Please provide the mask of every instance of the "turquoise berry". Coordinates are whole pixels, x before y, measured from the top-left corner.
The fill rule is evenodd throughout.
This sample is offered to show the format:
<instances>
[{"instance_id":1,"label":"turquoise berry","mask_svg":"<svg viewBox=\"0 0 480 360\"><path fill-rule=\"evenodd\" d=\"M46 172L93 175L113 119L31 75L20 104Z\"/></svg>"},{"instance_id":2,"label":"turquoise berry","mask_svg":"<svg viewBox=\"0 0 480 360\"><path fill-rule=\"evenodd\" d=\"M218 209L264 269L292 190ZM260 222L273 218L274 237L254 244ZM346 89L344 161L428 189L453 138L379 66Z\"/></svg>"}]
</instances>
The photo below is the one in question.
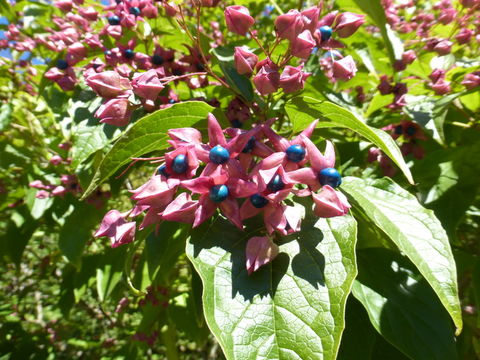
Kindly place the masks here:
<instances>
[{"instance_id":1,"label":"turquoise berry","mask_svg":"<svg viewBox=\"0 0 480 360\"><path fill-rule=\"evenodd\" d=\"M161 165L157 170L157 174L160 175L162 175L167 178L169 177L169 173L168 175L166 168L166 165Z\"/></svg>"},{"instance_id":2,"label":"turquoise berry","mask_svg":"<svg viewBox=\"0 0 480 360\"><path fill-rule=\"evenodd\" d=\"M336 169L332 168L324 168L326 169L322 169L319 173L319 180L322 186L327 185L332 186L330 187L335 188L337 187L342 183L342 179L340 174Z\"/></svg>"},{"instance_id":3,"label":"turquoise berry","mask_svg":"<svg viewBox=\"0 0 480 360\"><path fill-rule=\"evenodd\" d=\"M333 31L331 27L327 26L323 26L319 29L321 36L321 38L322 42L327 41L331 38L332 34Z\"/></svg>"},{"instance_id":4,"label":"turquoise berry","mask_svg":"<svg viewBox=\"0 0 480 360\"><path fill-rule=\"evenodd\" d=\"M292 145L287 148L286 153L288 159L293 162L297 163L302 161L305 157L306 152L304 148L300 145L296 144L298 145Z\"/></svg>"},{"instance_id":5,"label":"turquoise berry","mask_svg":"<svg viewBox=\"0 0 480 360\"><path fill-rule=\"evenodd\" d=\"M64 70L68 68L68 64L66 60L62 59L58 59L56 63L56 67L61 70Z\"/></svg>"},{"instance_id":6,"label":"turquoise berry","mask_svg":"<svg viewBox=\"0 0 480 360\"><path fill-rule=\"evenodd\" d=\"M184 154L180 154L175 157L173 161L171 166L173 171L177 174L182 174L186 172L188 168L188 165L187 158Z\"/></svg>"},{"instance_id":7,"label":"turquoise berry","mask_svg":"<svg viewBox=\"0 0 480 360\"><path fill-rule=\"evenodd\" d=\"M222 164L226 163L229 159L230 158L230 154L228 150L220 145L217 145L211 149L209 153L209 159L215 164Z\"/></svg>"},{"instance_id":8,"label":"turquoise berry","mask_svg":"<svg viewBox=\"0 0 480 360\"><path fill-rule=\"evenodd\" d=\"M244 148L243 147L242 153L251 153L253 150L255 146L256 139L253 135L248 141Z\"/></svg>"},{"instance_id":9,"label":"turquoise berry","mask_svg":"<svg viewBox=\"0 0 480 360\"><path fill-rule=\"evenodd\" d=\"M119 25L120 23L120 18L118 16L114 15L109 17L108 16L107 20L110 26L111 25Z\"/></svg>"},{"instance_id":10,"label":"turquoise berry","mask_svg":"<svg viewBox=\"0 0 480 360\"><path fill-rule=\"evenodd\" d=\"M129 59L133 59L135 56L135 52L131 49L126 49L123 54L125 58Z\"/></svg>"},{"instance_id":11,"label":"turquoise berry","mask_svg":"<svg viewBox=\"0 0 480 360\"><path fill-rule=\"evenodd\" d=\"M129 13L136 16L140 15L140 9L137 7L130 7L129 12Z\"/></svg>"},{"instance_id":12,"label":"turquoise berry","mask_svg":"<svg viewBox=\"0 0 480 360\"><path fill-rule=\"evenodd\" d=\"M276 174L272 179L267 186L267 187L270 191L275 192L282 190L285 186L285 185L281 178L279 174Z\"/></svg>"},{"instance_id":13,"label":"turquoise berry","mask_svg":"<svg viewBox=\"0 0 480 360\"><path fill-rule=\"evenodd\" d=\"M254 207L259 209L264 207L268 204L268 200L264 197L259 194L255 194L251 196L250 197L250 201L251 203Z\"/></svg>"},{"instance_id":14,"label":"turquoise berry","mask_svg":"<svg viewBox=\"0 0 480 360\"><path fill-rule=\"evenodd\" d=\"M226 200L229 194L229 190L227 186L225 185L216 185L211 188L210 187L209 196L210 198L213 202L218 203L222 202L222 201Z\"/></svg>"}]
</instances>

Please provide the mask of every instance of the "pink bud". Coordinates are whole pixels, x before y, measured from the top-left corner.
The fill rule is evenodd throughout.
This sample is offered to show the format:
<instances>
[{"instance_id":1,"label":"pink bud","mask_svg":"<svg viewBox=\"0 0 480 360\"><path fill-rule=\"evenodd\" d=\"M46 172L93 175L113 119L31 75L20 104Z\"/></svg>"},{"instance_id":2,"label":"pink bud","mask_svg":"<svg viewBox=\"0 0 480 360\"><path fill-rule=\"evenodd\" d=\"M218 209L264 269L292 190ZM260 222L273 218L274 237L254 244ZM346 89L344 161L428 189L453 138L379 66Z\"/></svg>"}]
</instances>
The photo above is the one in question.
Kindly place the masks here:
<instances>
[{"instance_id":1,"label":"pink bud","mask_svg":"<svg viewBox=\"0 0 480 360\"><path fill-rule=\"evenodd\" d=\"M59 155L55 155L50 159L49 163L55 166L61 164L63 160Z\"/></svg>"},{"instance_id":2,"label":"pink bud","mask_svg":"<svg viewBox=\"0 0 480 360\"><path fill-rule=\"evenodd\" d=\"M433 49L436 52L440 55L445 55L450 54L453 43L450 41L446 40L442 40L436 44Z\"/></svg>"},{"instance_id":3,"label":"pink bud","mask_svg":"<svg viewBox=\"0 0 480 360\"><path fill-rule=\"evenodd\" d=\"M453 8L452 8L441 9L441 13L438 19L439 22L445 25L447 25L451 23L455 18L457 14L457 11Z\"/></svg>"},{"instance_id":4,"label":"pink bud","mask_svg":"<svg viewBox=\"0 0 480 360\"><path fill-rule=\"evenodd\" d=\"M220 1L221 0L201 0L201 5L205 7L216 7Z\"/></svg>"},{"instance_id":5,"label":"pink bud","mask_svg":"<svg viewBox=\"0 0 480 360\"><path fill-rule=\"evenodd\" d=\"M332 69L333 71L333 75L334 79L349 80L354 77L357 71L356 65L352 57L350 55L338 61L334 61Z\"/></svg>"},{"instance_id":6,"label":"pink bud","mask_svg":"<svg viewBox=\"0 0 480 360\"><path fill-rule=\"evenodd\" d=\"M129 243L133 241L135 236L136 224L135 222L126 222L125 220L126 214L123 214L116 210L110 210L104 217L100 226L100 227L94 235L96 237L101 237L105 236L110 237L112 249L121 245Z\"/></svg>"},{"instance_id":7,"label":"pink bud","mask_svg":"<svg viewBox=\"0 0 480 360\"><path fill-rule=\"evenodd\" d=\"M68 12L72 10L73 5L72 1L68 0L59 0L55 2L54 5L55 6L61 10L65 12Z\"/></svg>"},{"instance_id":8,"label":"pink bud","mask_svg":"<svg viewBox=\"0 0 480 360\"><path fill-rule=\"evenodd\" d=\"M294 56L305 59L309 57L312 51L316 44L314 40L310 31L305 30L297 36L292 42L291 47L291 52Z\"/></svg>"},{"instance_id":9,"label":"pink bud","mask_svg":"<svg viewBox=\"0 0 480 360\"><path fill-rule=\"evenodd\" d=\"M157 17L158 15L158 9L154 4L153 2L146 2L144 7L141 10L141 15L146 18L151 19L153 19Z\"/></svg>"},{"instance_id":10,"label":"pink bud","mask_svg":"<svg viewBox=\"0 0 480 360\"><path fill-rule=\"evenodd\" d=\"M86 81L87 85L91 87L98 95L104 98L113 98L127 93L127 90L131 89L130 81L126 78L122 77L115 71L107 71L95 74L87 78Z\"/></svg>"},{"instance_id":11,"label":"pink bud","mask_svg":"<svg viewBox=\"0 0 480 360\"><path fill-rule=\"evenodd\" d=\"M459 31L459 32L455 37L458 43L461 44L465 44L469 43L473 35L473 31L472 30L467 28L464 28Z\"/></svg>"},{"instance_id":12,"label":"pink bud","mask_svg":"<svg viewBox=\"0 0 480 360\"><path fill-rule=\"evenodd\" d=\"M105 123L116 126L126 126L129 122L132 110L129 102L127 98L115 98L109 100L100 106L100 108L96 111L95 116L100 119L100 122Z\"/></svg>"},{"instance_id":13,"label":"pink bud","mask_svg":"<svg viewBox=\"0 0 480 360\"><path fill-rule=\"evenodd\" d=\"M172 1L171 1L167 3L166 2L162 4L166 12L166 15L170 17L172 17L176 16L177 13L179 13L179 9L177 5Z\"/></svg>"},{"instance_id":14,"label":"pink bud","mask_svg":"<svg viewBox=\"0 0 480 360\"><path fill-rule=\"evenodd\" d=\"M244 75L248 75L252 74L255 67L258 61L258 56L252 52L247 49L249 48L242 46L244 47L235 47L234 57L234 61L236 69L238 73Z\"/></svg>"},{"instance_id":15,"label":"pink bud","mask_svg":"<svg viewBox=\"0 0 480 360\"><path fill-rule=\"evenodd\" d=\"M308 73L302 72L303 66L295 67L287 65L284 70L280 77L280 83L279 81L280 86L284 91L285 93L289 93L304 89L305 80L312 74Z\"/></svg>"},{"instance_id":16,"label":"pink bud","mask_svg":"<svg viewBox=\"0 0 480 360\"><path fill-rule=\"evenodd\" d=\"M478 0L460 0L460 2L463 6L468 8L478 4L479 2L480 4L480 1Z\"/></svg>"},{"instance_id":17,"label":"pink bud","mask_svg":"<svg viewBox=\"0 0 480 360\"><path fill-rule=\"evenodd\" d=\"M68 47L66 59L69 65L73 65L77 63L85 58L87 54L87 50L83 44L79 42L74 43Z\"/></svg>"},{"instance_id":18,"label":"pink bud","mask_svg":"<svg viewBox=\"0 0 480 360\"><path fill-rule=\"evenodd\" d=\"M50 195L50 193L48 191L44 190L40 190L36 193L35 197L39 199L45 199L49 197Z\"/></svg>"},{"instance_id":19,"label":"pink bud","mask_svg":"<svg viewBox=\"0 0 480 360\"><path fill-rule=\"evenodd\" d=\"M402 54L402 59L406 64L410 64L414 62L416 58L416 54L415 51L411 50L408 50Z\"/></svg>"},{"instance_id":20,"label":"pink bud","mask_svg":"<svg viewBox=\"0 0 480 360\"><path fill-rule=\"evenodd\" d=\"M40 189L44 189L45 186L44 185L42 181L40 180L35 180L31 182L30 181L29 187Z\"/></svg>"},{"instance_id":21,"label":"pink bud","mask_svg":"<svg viewBox=\"0 0 480 360\"><path fill-rule=\"evenodd\" d=\"M312 32L313 34L318 27L320 12L320 8L316 7L312 7L310 8L302 11L301 14L302 20L304 25L304 29L306 29Z\"/></svg>"},{"instance_id":22,"label":"pink bud","mask_svg":"<svg viewBox=\"0 0 480 360\"><path fill-rule=\"evenodd\" d=\"M246 268L249 275L256 271L261 267L271 262L277 256L279 252L279 248L270 238L266 237L253 237L248 240L246 248Z\"/></svg>"},{"instance_id":23,"label":"pink bud","mask_svg":"<svg viewBox=\"0 0 480 360\"><path fill-rule=\"evenodd\" d=\"M430 75L429 76L433 83L435 83L440 80L444 78L446 73L446 71L441 69L434 69Z\"/></svg>"},{"instance_id":24,"label":"pink bud","mask_svg":"<svg viewBox=\"0 0 480 360\"><path fill-rule=\"evenodd\" d=\"M383 96L391 93L393 92L393 88L388 79L388 76L384 75L383 75L380 77L381 81L377 88Z\"/></svg>"},{"instance_id":25,"label":"pink bud","mask_svg":"<svg viewBox=\"0 0 480 360\"><path fill-rule=\"evenodd\" d=\"M291 10L284 14L278 16L275 21L275 28L277 33L280 38L284 39L288 39L292 41L302 32L304 25L301 14L296 10Z\"/></svg>"},{"instance_id":26,"label":"pink bud","mask_svg":"<svg viewBox=\"0 0 480 360\"><path fill-rule=\"evenodd\" d=\"M251 17L248 9L243 6L236 6L228 6L225 10L224 14L225 14L226 23L228 30L237 34L241 35L245 35L251 26L254 24L255 20Z\"/></svg>"},{"instance_id":27,"label":"pink bud","mask_svg":"<svg viewBox=\"0 0 480 360\"><path fill-rule=\"evenodd\" d=\"M346 38L350 36L357 31L357 30L365 21L365 17L366 16L348 12L339 14L335 21L335 25L334 29L337 35L341 38Z\"/></svg>"},{"instance_id":28,"label":"pink bud","mask_svg":"<svg viewBox=\"0 0 480 360\"><path fill-rule=\"evenodd\" d=\"M158 96L158 95L164 88L163 84L161 83L156 70L152 69L148 71L143 73L136 73L133 78L132 81L133 92L140 97L154 101Z\"/></svg>"},{"instance_id":29,"label":"pink bud","mask_svg":"<svg viewBox=\"0 0 480 360\"><path fill-rule=\"evenodd\" d=\"M444 95L450 92L451 91L450 82L448 82L444 80L440 80L433 84L431 84L431 88L434 90L437 95Z\"/></svg>"},{"instance_id":30,"label":"pink bud","mask_svg":"<svg viewBox=\"0 0 480 360\"><path fill-rule=\"evenodd\" d=\"M261 95L266 95L277 91L279 84L280 75L277 70L274 69L268 65L264 65L253 79L256 88Z\"/></svg>"},{"instance_id":31,"label":"pink bud","mask_svg":"<svg viewBox=\"0 0 480 360\"><path fill-rule=\"evenodd\" d=\"M324 185L318 194L312 194L313 199L315 204L314 213L318 216L323 218L327 218L346 215L350 207L351 207L346 197L340 192L335 190L328 185Z\"/></svg>"},{"instance_id":32,"label":"pink bud","mask_svg":"<svg viewBox=\"0 0 480 360\"><path fill-rule=\"evenodd\" d=\"M90 21L96 21L98 17L98 14L92 6L91 6L87 8L85 8L79 7L78 10L80 15L84 18Z\"/></svg>"},{"instance_id":33,"label":"pink bud","mask_svg":"<svg viewBox=\"0 0 480 360\"><path fill-rule=\"evenodd\" d=\"M64 196L67 191L65 187L61 186L58 186L54 188L51 193L54 196Z\"/></svg>"},{"instance_id":34,"label":"pink bud","mask_svg":"<svg viewBox=\"0 0 480 360\"><path fill-rule=\"evenodd\" d=\"M480 86L480 72L476 72L478 73L474 73L466 74L462 82L460 83L463 85L468 89L470 90Z\"/></svg>"}]
</instances>

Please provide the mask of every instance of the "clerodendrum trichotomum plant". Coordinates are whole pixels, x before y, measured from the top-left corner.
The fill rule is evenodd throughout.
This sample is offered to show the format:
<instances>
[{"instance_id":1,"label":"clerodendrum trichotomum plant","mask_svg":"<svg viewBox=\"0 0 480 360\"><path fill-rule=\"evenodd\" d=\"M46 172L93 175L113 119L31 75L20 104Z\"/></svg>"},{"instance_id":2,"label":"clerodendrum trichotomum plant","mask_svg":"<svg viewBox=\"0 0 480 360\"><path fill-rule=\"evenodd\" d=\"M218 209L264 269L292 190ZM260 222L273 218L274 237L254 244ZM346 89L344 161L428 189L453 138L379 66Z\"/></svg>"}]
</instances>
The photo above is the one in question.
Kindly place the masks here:
<instances>
[{"instance_id":1,"label":"clerodendrum trichotomum plant","mask_svg":"<svg viewBox=\"0 0 480 360\"><path fill-rule=\"evenodd\" d=\"M480 61L480 0L433 1L355 0L319 1L129 0L93 0L19 1L0 0L0 77L0 141L2 154L0 182L2 217L2 261L13 306L0 310L0 357L7 359L39 358L272 359L392 359L437 360L468 359L480 356L479 328L475 318L480 284L480 262L478 258L479 201L480 143ZM27 302L29 287L37 290Z\"/></svg>"}]
</instances>

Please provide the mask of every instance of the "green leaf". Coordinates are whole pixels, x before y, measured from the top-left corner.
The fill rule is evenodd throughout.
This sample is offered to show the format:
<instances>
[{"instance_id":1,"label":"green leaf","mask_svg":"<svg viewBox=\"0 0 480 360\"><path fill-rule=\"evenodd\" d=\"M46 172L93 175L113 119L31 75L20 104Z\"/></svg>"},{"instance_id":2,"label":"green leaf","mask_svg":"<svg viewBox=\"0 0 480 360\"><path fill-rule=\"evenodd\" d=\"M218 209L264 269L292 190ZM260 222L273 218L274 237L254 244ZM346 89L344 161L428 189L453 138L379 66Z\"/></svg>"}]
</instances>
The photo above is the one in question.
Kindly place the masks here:
<instances>
[{"instance_id":1,"label":"green leaf","mask_svg":"<svg viewBox=\"0 0 480 360\"><path fill-rule=\"evenodd\" d=\"M377 331L386 339L412 359L452 360L456 359L455 338L449 317L424 278L417 273L413 265L404 257L393 251L380 248L358 250L357 257L358 261L359 273L353 287L353 294L363 305L367 311L371 322Z\"/></svg>"},{"instance_id":2,"label":"green leaf","mask_svg":"<svg viewBox=\"0 0 480 360\"><path fill-rule=\"evenodd\" d=\"M124 246L112 249L108 249L100 260L101 266L96 269L96 278L98 298L103 303L109 296L122 277L123 270L127 247Z\"/></svg>"},{"instance_id":3,"label":"green leaf","mask_svg":"<svg viewBox=\"0 0 480 360\"><path fill-rule=\"evenodd\" d=\"M168 140L167 131L173 128L190 127L194 126L198 129L198 123L205 119L209 113L214 108L203 102L192 101L175 104L169 108L157 111L144 117L138 121L119 138L112 148L105 156L95 174L89 186L83 195L82 200L89 195L102 183L115 173L120 167L130 162L132 157L138 157L144 154L157 150L161 150L168 147L167 138Z\"/></svg>"},{"instance_id":4,"label":"green leaf","mask_svg":"<svg viewBox=\"0 0 480 360\"><path fill-rule=\"evenodd\" d=\"M253 87L250 79L245 76L238 73L234 65L234 51L233 47L219 47L212 49L212 54L214 54L218 61L220 67L223 73L228 84L248 102L252 102L254 96Z\"/></svg>"},{"instance_id":5,"label":"green leaf","mask_svg":"<svg viewBox=\"0 0 480 360\"><path fill-rule=\"evenodd\" d=\"M453 319L459 333L462 328L461 310L459 301L456 268L448 238L440 223L432 211L422 207L415 197L388 178L372 181L367 181L359 178L345 177L341 187L353 203L353 207L359 207L370 220L372 224L382 230L418 268L420 272L430 284Z\"/></svg>"},{"instance_id":6,"label":"green leaf","mask_svg":"<svg viewBox=\"0 0 480 360\"><path fill-rule=\"evenodd\" d=\"M410 171L404 160L400 150L394 140L386 132L368 126L353 113L333 103L326 101L321 101L308 97L296 97L286 104L285 109L289 117L293 124L293 131L298 132L304 130L314 119L321 119L316 127L340 127L350 129L369 140L378 147L394 161L402 171L409 182L413 184L413 179Z\"/></svg>"},{"instance_id":7,"label":"green leaf","mask_svg":"<svg viewBox=\"0 0 480 360\"><path fill-rule=\"evenodd\" d=\"M4 131L9 126L13 119L11 115L12 111L12 107L10 103L5 103L0 106L0 131Z\"/></svg>"},{"instance_id":8,"label":"green leaf","mask_svg":"<svg viewBox=\"0 0 480 360\"><path fill-rule=\"evenodd\" d=\"M280 253L274 261L248 277L245 267L245 243L255 233L241 232L225 220L219 218L195 231L187 243L186 253L200 276L204 285L203 297L204 311L207 323L222 347L227 359L327 359L335 359L344 327L344 313L346 300L356 273L355 255L356 223L351 216L329 219L306 218L300 233L284 238L280 246Z\"/></svg>"}]
</instances>

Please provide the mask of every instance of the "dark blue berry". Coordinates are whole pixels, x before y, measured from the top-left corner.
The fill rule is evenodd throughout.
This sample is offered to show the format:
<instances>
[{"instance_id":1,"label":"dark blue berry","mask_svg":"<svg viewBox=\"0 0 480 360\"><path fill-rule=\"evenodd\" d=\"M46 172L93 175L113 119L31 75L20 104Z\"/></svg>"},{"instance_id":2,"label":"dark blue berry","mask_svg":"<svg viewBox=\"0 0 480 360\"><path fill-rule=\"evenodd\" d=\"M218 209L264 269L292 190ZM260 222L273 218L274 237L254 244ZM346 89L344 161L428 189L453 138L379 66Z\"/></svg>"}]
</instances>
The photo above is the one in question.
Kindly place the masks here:
<instances>
[{"instance_id":1,"label":"dark blue berry","mask_svg":"<svg viewBox=\"0 0 480 360\"><path fill-rule=\"evenodd\" d=\"M120 23L120 18L118 16L114 15L109 17L108 16L107 20L110 26L111 25L119 25Z\"/></svg>"},{"instance_id":2,"label":"dark blue berry","mask_svg":"<svg viewBox=\"0 0 480 360\"><path fill-rule=\"evenodd\" d=\"M168 175L166 168L166 165L161 165L157 170L157 174L160 175L162 175L167 178L169 177L169 173Z\"/></svg>"},{"instance_id":3,"label":"dark blue berry","mask_svg":"<svg viewBox=\"0 0 480 360\"><path fill-rule=\"evenodd\" d=\"M112 55L112 54L111 50L105 50L104 53L107 57L108 56Z\"/></svg>"},{"instance_id":4,"label":"dark blue berry","mask_svg":"<svg viewBox=\"0 0 480 360\"><path fill-rule=\"evenodd\" d=\"M402 125L397 125L394 129L394 133L398 135L401 135L403 133L403 129Z\"/></svg>"},{"instance_id":5,"label":"dark blue berry","mask_svg":"<svg viewBox=\"0 0 480 360\"><path fill-rule=\"evenodd\" d=\"M68 68L68 64L66 60L62 59L58 59L56 63L56 67L59 69L64 70Z\"/></svg>"},{"instance_id":6,"label":"dark blue berry","mask_svg":"<svg viewBox=\"0 0 480 360\"><path fill-rule=\"evenodd\" d=\"M196 66L197 71L203 71L205 70L205 66L201 63L197 63Z\"/></svg>"},{"instance_id":7,"label":"dark blue berry","mask_svg":"<svg viewBox=\"0 0 480 360\"><path fill-rule=\"evenodd\" d=\"M128 59L133 59L135 56L135 52L131 49L126 49L123 53L124 57Z\"/></svg>"},{"instance_id":8,"label":"dark blue berry","mask_svg":"<svg viewBox=\"0 0 480 360\"><path fill-rule=\"evenodd\" d=\"M211 149L209 153L209 159L215 164L222 164L226 163L229 159L230 155L229 151L220 145L217 145Z\"/></svg>"},{"instance_id":9,"label":"dark blue berry","mask_svg":"<svg viewBox=\"0 0 480 360\"><path fill-rule=\"evenodd\" d=\"M229 190L227 186L225 185L216 185L211 188L210 187L209 196L210 198L213 202L218 203L222 202L222 201L226 200L229 194Z\"/></svg>"},{"instance_id":10,"label":"dark blue berry","mask_svg":"<svg viewBox=\"0 0 480 360\"><path fill-rule=\"evenodd\" d=\"M264 197L259 194L255 194L251 196L250 197L250 201L251 203L254 207L259 209L264 207L268 204L268 200Z\"/></svg>"},{"instance_id":11,"label":"dark blue berry","mask_svg":"<svg viewBox=\"0 0 480 360\"><path fill-rule=\"evenodd\" d=\"M413 126L408 126L405 131L406 134L410 136L412 136L416 133L417 129Z\"/></svg>"},{"instance_id":12,"label":"dark blue berry","mask_svg":"<svg viewBox=\"0 0 480 360\"><path fill-rule=\"evenodd\" d=\"M298 145L292 145L287 148L286 153L288 159L293 162L297 163L301 161L305 158L306 151L305 150L302 146L297 144Z\"/></svg>"},{"instance_id":13,"label":"dark blue berry","mask_svg":"<svg viewBox=\"0 0 480 360\"><path fill-rule=\"evenodd\" d=\"M174 104L177 102L173 99L169 99L168 102L170 104Z\"/></svg>"},{"instance_id":14,"label":"dark blue berry","mask_svg":"<svg viewBox=\"0 0 480 360\"><path fill-rule=\"evenodd\" d=\"M243 124L240 120L236 119L232 119L234 120L231 120L231 124L233 128L242 128Z\"/></svg>"},{"instance_id":15,"label":"dark blue berry","mask_svg":"<svg viewBox=\"0 0 480 360\"><path fill-rule=\"evenodd\" d=\"M159 66L163 64L164 62L164 58L161 56L157 54L156 54L151 57L152 64Z\"/></svg>"},{"instance_id":16,"label":"dark blue berry","mask_svg":"<svg viewBox=\"0 0 480 360\"><path fill-rule=\"evenodd\" d=\"M248 141L244 148L243 147L242 153L248 153L252 152L255 146L256 139L253 135Z\"/></svg>"},{"instance_id":17,"label":"dark blue berry","mask_svg":"<svg viewBox=\"0 0 480 360\"><path fill-rule=\"evenodd\" d=\"M327 26L323 26L318 30L320 30L321 38L322 42L327 41L331 38L332 34L333 31L331 27Z\"/></svg>"},{"instance_id":18,"label":"dark blue berry","mask_svg":"<svg viewBox=\"0 0 480 360\"><path fill-rule=\"evenodd\" d=\"M137 7L130 7L129 9L129 13L136 16L140 15L140 9Z\"/></svg>"},{"instance_id":19,"label":"dark blue berry","mask_svg":"<svg viewBox=\"0 0 480 360\"><path fill-rule=\"evenodd\" d=\"M180 76L184 74L183 73L182 69L178 68L177 68L173 70L172 73L172 74L176 76Z\"/></svg>"},{"instance_id":20,"label":"dark blue berry","mask_svg":"<svg viewBox=\"0 0 480 360\"><path fill-rule=\"evenodd\" d=\"M320 183L322 186L327 185L332 186L330 187L335 188L337 187L342 183L342 179L340 174L336 169L332 168L324 168L326 169L322 169L319 173L319 179Z\"/></svg>"},{"instance_id":21,"label":"dark blue berry","mask_svg":"<svg viewBox=\"0 0 480 360\"><path fill-rule=\"evenodd\" d=\"M172 163L172 170L177 174L182 174L186 172L188 168L188 164L186 155L180 154L175 157Z\"/></svg>"},{"instance_id":22,"label":"dark blue berry","mask_svg":"<svg viewBox=\"0 0 480 360\"><path fill-rule=\"evenodd\" d=\"M279 174L276 174L272 179L267 186L267 187L270 191L275 192L282 190L285 186L285 185L281 178Z\"/></svg>"}]
</instances>

